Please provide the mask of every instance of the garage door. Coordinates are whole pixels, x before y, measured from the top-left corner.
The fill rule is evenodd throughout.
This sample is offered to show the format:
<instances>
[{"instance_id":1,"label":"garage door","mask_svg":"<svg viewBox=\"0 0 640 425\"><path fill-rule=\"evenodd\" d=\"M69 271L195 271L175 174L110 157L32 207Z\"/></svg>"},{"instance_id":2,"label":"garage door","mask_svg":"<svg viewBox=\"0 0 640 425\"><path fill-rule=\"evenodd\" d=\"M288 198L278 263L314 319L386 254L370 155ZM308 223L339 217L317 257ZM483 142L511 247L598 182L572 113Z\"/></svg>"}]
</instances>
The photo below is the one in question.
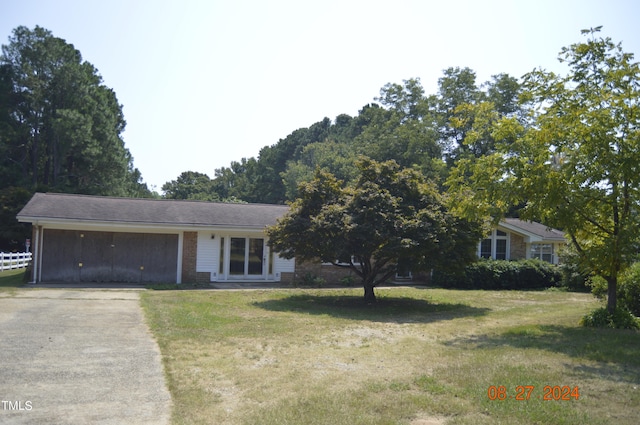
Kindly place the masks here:
<instances>
[{"instance_id":1,"label":"garage door","mask_svg":"<svg viewBox=\"0 0 640 425\"><path fill-rule=\"evenodd\" d=\"M59 281L68 282L116 282L135 283L158 282L176 282L178 247L178 235L170 234L153 234L110 232L78 231L45 229L43 238L42 281L47 282Z\"/></svg>"}]
</instances>

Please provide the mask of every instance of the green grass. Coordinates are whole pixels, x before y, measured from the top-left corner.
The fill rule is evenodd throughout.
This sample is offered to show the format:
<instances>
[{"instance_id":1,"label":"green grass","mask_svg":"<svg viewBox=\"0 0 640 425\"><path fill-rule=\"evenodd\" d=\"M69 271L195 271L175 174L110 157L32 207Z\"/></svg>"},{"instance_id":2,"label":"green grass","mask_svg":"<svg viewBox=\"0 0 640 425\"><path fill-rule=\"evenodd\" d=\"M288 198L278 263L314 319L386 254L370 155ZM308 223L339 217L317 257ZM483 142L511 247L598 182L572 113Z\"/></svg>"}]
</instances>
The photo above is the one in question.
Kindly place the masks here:
<instances>
[{"instance_id":1,"label":"green grass","mask_svg":"<svg viewBox=\"0 0 640 425\"><path fill-rule=\"evenodd\" d=\"M309 290L295 289L228 291L216 290L146 291L141 298L151 329L158 340L174 404L172 420L174 424L408 424L636 424L640 413L640 332L625 330L583 328L578 325L580 318L599 304L591 295L560 292L472 291L408 288L381 288L376 291L380 302L370 307L361 301L362 289ZM580 399L543 401L542 396L546 385L579 387ZM489 400L489 386L505 386L506 400ZM530 400L515 400L517 386L534 385Z\"/></svg>"},{"instance_id":2,"label":"green grass","mask_svg":"<svg viewBox=\"0 0 640 425\"><path fill-rule=\"evenodd\" d=\"M13 292L17 288L23 286L27 282L27 277L25 269L16 269L14 270L6 270L0 272L0 291L5 292Z\"/></svg>"}]
</instances>

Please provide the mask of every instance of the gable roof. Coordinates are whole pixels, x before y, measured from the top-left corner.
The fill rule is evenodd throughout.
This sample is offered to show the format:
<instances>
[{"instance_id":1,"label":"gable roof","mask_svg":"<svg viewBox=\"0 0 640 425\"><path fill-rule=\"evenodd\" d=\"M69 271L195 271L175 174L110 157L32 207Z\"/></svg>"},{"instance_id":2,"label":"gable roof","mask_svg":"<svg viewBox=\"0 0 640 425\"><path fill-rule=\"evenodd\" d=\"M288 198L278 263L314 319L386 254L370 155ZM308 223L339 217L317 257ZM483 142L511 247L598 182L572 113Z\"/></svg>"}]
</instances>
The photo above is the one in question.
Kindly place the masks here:
<instances>
[{"instance_id":1,"label":"gable roof","mask_svg":"<svg viewBox=\"0 0 640 425\"><path fill-rule=\"evenodd\" d=\"M526 221L516 218L505 218L500 221L500 225L508 229L528 236L534 241L563 242L565 241L564 232L549 227L540 223L530 221Z\"/></svg>"},{"instance_id":2,"label":"gable roof","mask_svg":"<svg viewBox=\"0 0 640 425\"><path fill-rule=\"evenodd\" d=\"M279 217L283 216L290 208L285 205L218 203L213 202L182 200L165 200L142 198L125 198L53 193L36 193L17 215L18 220L22 222L50 221L59 222L78 222L107 223L178 226L209 226L255 228L263 228L268 225L273 225Z\"/></svg>"}]
</instances>

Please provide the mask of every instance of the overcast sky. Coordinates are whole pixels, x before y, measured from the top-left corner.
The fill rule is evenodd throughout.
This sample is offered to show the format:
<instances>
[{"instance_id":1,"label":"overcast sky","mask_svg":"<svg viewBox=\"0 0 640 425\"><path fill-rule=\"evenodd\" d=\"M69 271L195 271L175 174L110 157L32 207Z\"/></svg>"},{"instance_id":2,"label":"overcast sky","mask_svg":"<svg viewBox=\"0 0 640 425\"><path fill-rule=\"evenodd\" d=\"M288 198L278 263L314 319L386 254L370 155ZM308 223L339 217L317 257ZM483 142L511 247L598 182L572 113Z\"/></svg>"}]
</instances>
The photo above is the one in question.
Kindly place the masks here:
<instances>
[{"instance_id":1,"label":"overcast sky","mask_svg":"<svg viewBox=\"0 0 640 425\"><path fill-rule=\"evenodd\" d=\"M363 106L373 101L383 85L419 77L428 95L436 92L438 79L446 67L468 67L476 71L479 84L502 72L518 77L536 67L562 72L556 56L561 48L585 39L579 30L603 25L603 32L640 60L640 2L632 0L519 1L303 0L181 0L177 1L145 0L0 0L0 42L5 45L14 27L40 25L75 46L99 71L106 85L114 90L124 110L127 126L123 136L146 183L157 190L184 171L198 171L214 177L214 171L244 157L257 157L262 146L274 144L295 130L343 113L355 116Z\"/></svg>"}]
</instances>

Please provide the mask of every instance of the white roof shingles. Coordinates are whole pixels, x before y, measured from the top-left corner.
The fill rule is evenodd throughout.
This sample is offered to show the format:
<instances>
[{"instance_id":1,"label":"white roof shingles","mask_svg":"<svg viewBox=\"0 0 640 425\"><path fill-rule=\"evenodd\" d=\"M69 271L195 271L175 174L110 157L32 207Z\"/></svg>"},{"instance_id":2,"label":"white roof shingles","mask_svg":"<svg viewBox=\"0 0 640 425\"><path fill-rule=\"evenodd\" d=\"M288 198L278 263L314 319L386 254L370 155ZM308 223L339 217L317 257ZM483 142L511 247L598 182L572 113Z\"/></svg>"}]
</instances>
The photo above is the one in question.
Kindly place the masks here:
<instances>
[{"instance_id":1,"label":"white roof shingles","mask_svg":"<svg viewBox=\"0 0 640 425\"><path fill-rule=\"evenodd\" d=\"M261 228L275 224L276 220L288 211L290 207L283 205L222 203L198 201L108 197L70 194L44 193L36 193L16 217L23 222L33 222L40 220L116 223L177 226L217 226L251 228Z\"/></svg>"}]
</instances>

